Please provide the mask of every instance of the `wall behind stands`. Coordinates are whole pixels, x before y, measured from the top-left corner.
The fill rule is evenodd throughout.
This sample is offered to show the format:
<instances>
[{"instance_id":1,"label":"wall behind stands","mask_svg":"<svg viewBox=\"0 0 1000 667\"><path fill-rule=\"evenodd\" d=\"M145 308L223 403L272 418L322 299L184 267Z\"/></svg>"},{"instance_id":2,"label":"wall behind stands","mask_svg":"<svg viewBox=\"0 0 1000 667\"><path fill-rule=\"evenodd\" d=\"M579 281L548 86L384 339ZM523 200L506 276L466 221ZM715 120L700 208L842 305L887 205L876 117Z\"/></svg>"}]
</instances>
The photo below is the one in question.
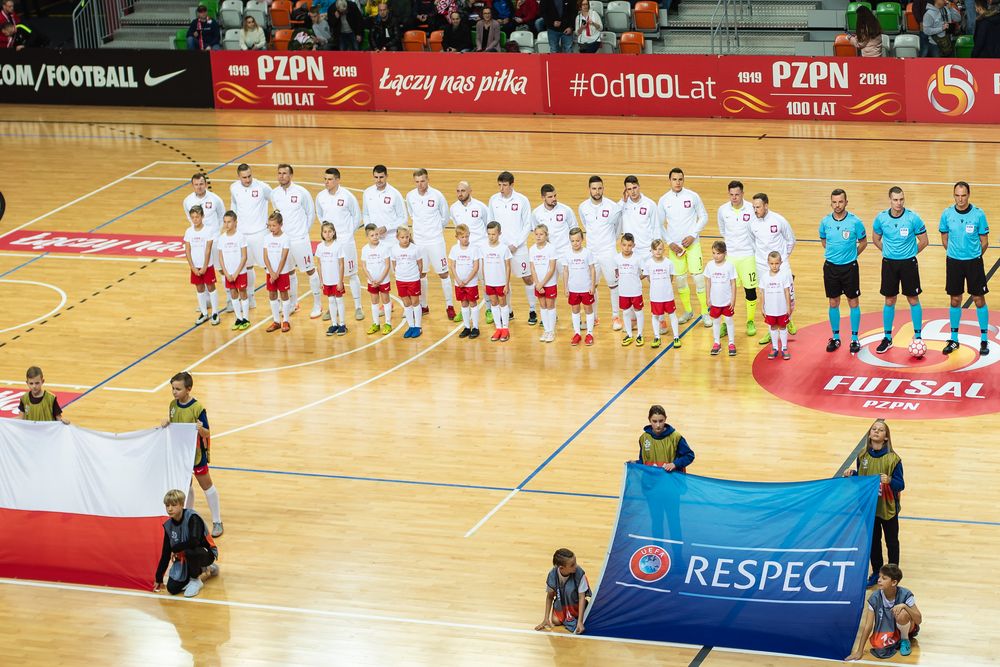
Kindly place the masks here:
<instances>
[{"instance_id":1,"label":"wall behind stands","mask_svg":"<svg viewBox=\"0 0 1000 667\"><path fill-rule=\"evenodd\" d=\"M516 114L619 115L675 117L1000 123L1000 60L788 57L780 56L667 56L314 52L254 52L108 51L0 51L0 101L161 106L211 106L238 109L366 110Z\"/></svg>"}]
</instances>

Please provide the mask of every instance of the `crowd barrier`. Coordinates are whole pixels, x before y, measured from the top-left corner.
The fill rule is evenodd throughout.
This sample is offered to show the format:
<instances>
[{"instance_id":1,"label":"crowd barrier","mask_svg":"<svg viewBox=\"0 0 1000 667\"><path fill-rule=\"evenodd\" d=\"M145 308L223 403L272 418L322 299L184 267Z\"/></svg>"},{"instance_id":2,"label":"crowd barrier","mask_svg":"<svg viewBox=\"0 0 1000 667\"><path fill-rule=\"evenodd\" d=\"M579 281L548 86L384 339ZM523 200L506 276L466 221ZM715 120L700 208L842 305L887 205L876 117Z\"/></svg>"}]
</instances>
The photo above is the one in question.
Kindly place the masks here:
<instances>
[{"instance_id":1,"label":"crowd barrier","mask_svg":"<svg viewBox=\"0 0 1000 667\"><path fill-rule=\"evenodd\" d=\"M394 111L678 117L986 123L1000 122L1000 60L972 60L755 56L667 56L314 52L99 51L29 51L0 53L0 85L4 101L151 106L212 106L232 109Z\"/></svg>"}]
</instances>

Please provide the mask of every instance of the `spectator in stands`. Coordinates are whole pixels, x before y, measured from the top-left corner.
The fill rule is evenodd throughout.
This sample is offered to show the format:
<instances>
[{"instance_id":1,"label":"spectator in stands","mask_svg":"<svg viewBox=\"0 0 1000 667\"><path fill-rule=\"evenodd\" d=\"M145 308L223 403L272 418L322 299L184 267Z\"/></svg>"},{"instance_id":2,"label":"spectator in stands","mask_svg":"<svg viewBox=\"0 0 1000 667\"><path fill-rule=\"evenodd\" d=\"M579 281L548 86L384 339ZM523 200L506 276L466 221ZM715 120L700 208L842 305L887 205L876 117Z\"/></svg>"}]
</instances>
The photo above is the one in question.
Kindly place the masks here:
<instances>
[{"instance_id":1,"label":"spectator in stands","mask_svg":"<svg viewBox=\"0 0 1000 667\"><path fill-rule=\"evenodd\" d=\"M435 20L436 24L441 27L448 25L451 13L458 10L458 5L456 0L435 0L435 11L436 15Z\"/></svg>"},{"instance_id":2,"label":"spectator in stands","mask_svg":"<svg viewBox=\"0 0 1000 667\"><path fill-rule=\"evenodd\" d=\"M8 24L17 25L20 21L14 9L14 4L13 0L4 0L0 6L0 27ZM5 33L0 36L0 48L6 48L10 45L10 41Z\"/></svg>"},{"instance_id":3,"label":"spectator in stands","mask_svg":"<svg viewBox=\"0 0 1000 667\"><path fill-rule=\"evenodd\" d=\"M48 46L48 40L46 36L37 30L31 28L23 22L13 23L8 22L3 24L0 28L0 35L7 40L8 47L18 51L27 48L43 48Z\"/></svg>"},{"instance_id":4,"label":"spectator in stands","mask_svg":"<svg viewBox=\"0 0 1000 667\"><path fill-rule=\"evenodd\" d=\"M241 50L262 50L267 48L267 38L263 30L257 23L253 15L244 16L242 28L240 31L239 41Z\"/></svg>"},{"instance_id":5,"label":"spectator in stands","mask_svg":"<svg viewBox=\"0 0 1000 667\"><path fill-rule=\"evenodd\" d=\"M196 11L196 17L191 23L187 32L187 42L189 50L221 50L221 32L218 22L214 19L208 16L207 6L199 5Z\"/></svg>"},{"instance_id":6,"label":"spectator in stands","mask_svg":"<svg viewBox=\"0 0 1000 667\"><path fill-rule=\"evenodd\" d=\"M934 0L933 6L928 7L924 15L922 25L922 31L931 41L929 56L950 57L954 55L954 43L953 36L961 31L961 15L953 8L946 5L946 0Z\"/></svg>"},{"instance_id":7,"label":"spectator in stands","mask_svg":"<svg viewBox=\"0 0 1000 667\"><path fill-rule=\"evenodd\" d=\"M513 11L512 0L493 0L492 5L492 10L494 18L500 26L501 30L508 35L512 32L515 27L513 20Z\"/></svg>"},{"instance_id":8,"label":"spectator in stands","mask_svg":"<svg viewBox=\"0 0 1000 667\"><path fill-rule=\"evenodd\" d=\"M365 0L362 10L363 15L366 20L374 18L378 13L378 0Z\"/></svg>"},{"instance_id":9,"label":"spectator in stands","mask_svg":"<svg viewBox=\"0 0 1000 667\"><path fill-rule=\"evenodd\" d=\"M338 45L340 50L349 51L358 50L363 39L364 21L360 8L353 0L338 0L329 8L327 16L330 32L338 36L332 39L335 49Z\"/></svg>"},{"instance_id":10,"label":"spectator in stands","mask_svg":"<svg viewBox=\"0 0 1000 667\"><path fill-rule=\"evenodd\" d=\"M321 14L317 8L313 7L309 12L309 16L311 21L313 38L316 45L316 49L323 50L333 49L335 45L332 36L329 24L325 16Z\"/></svg>"},{"instance_id":11,"label":"spectator in stands","mask_svg":"<svg viewBox=\"0 0 1000 667\"><path fill-rule=\"evenodd\" d=\"M414 0L409 22L405 26L405 30L421 30L428 34L437 29L437 12L434 0Z\"/></svg>"},{"instance_id":12,"label":"spectator in stands","mask_svg":"<svg viewBox=\"0 0 1000 667\"><path fill-rule=\"evenodd\" d=\"M516 4L512 22L515 30L524 27L535 33L538 29L534 26L539 14L539 8L537 0L516 0Z\"/></svg>"},{"instance_id":13,"label":"spectator in stands","mask_svg":"<svg viewBox=\"0 0 1000 667\"><path fill-rule=\"evenodd\" d=\"M928 0L912 0L910 4L914 18L918 26L922 26L923 18L928 5ZM919 57L925 57L928 55L930 40L922 31L918 29L918 34L920 42Z\"/></svg>"},{"instance_id":14,"label":"spectator in stands","mask_svg":"<svg viewBox=\"0 0 1000 667\"><path fill-rule=\"evenodd\" d=\"M476 25L476 47L474 50L478 52L500 52L500 35L502 31L499 23L492 17L492 7L485 7L482 11L482 16Z\"/></svg>"},{"instance_id":15,"label":"spectator in stands","mask_svg":"<svg viewBox=\"0 0 1000 667\"><path fill-rule=\"evenodd\" d=\"M478 23L478 22L482 17L482 10L487 7L491 6L491 0L467 0L466 12L468 21L472 24Z\"/></svg>"},{"instance_id":16,"label":"spectator in stands","mask_svg":"<svg viewBox=\"0 0 1000 667\"><path fill-rule=\"evenodd\" d=\"M451 52L470 52L474 47L472 41L471 30L462 18L459 12L456 10L452 12L449 21L449 25L444 28L442 47L444 51Z\"/></svg>"},{"instance_id":17,"label":"spectator in stands","mask_svg":"<svg viewBox=\"0 0 1000 667\"><path fill-rule=\"evenodd\" d=\"M581 0L579 12L575 19L574 32L580 53L595 53L601 48L601 33L603 26L601 19L597 12L591 9L589 0Z\"/></svg>"},{"instance_id":18,"label":"spectator in stands","mask_svg":"<svg viewBox=\"0 0 1000 667\"><path fill-rule=\"evenodd\" d=\"M884 57L881 25L873 12L865 6L860 6L857 10L856 35L847 34L849 41L860 50L863 57Z\"/></svg>"},{"instance_id":19,"label":"spectator in stands","mask_svg":"<svg viewBox=\"0 0 1000 667\"><path fill-rule=\"evenodd\" d=\"M380 2L378 9L378 14L370 23L370 50L375 51L399 51L401 47L401 37L400 24L390 10L387 2Z\"/></svg>"},{"instance_id":20,"label":"spectator in stands","mask_svg":"<svg viewBox=\"0 0 1000 667\"><path fill-rule=\"evenodd\" d=\"M975 0L975 11L978 16L975 30L972 57L977 58L1000 58L1000 6L996 5L990 6L990 0Z\"/></svg>"},{"instance_id":21,"label":"spectator in stands","mask_svg":"<svg viewBox=\"0 0 1000 667\"><path fill-rule=\"evenodd\" d=\"M541 0L541 12L546 30L551 53L571 52L573 43L573 25L576 13L573 0Z\"/></svg>"}]
</instances>

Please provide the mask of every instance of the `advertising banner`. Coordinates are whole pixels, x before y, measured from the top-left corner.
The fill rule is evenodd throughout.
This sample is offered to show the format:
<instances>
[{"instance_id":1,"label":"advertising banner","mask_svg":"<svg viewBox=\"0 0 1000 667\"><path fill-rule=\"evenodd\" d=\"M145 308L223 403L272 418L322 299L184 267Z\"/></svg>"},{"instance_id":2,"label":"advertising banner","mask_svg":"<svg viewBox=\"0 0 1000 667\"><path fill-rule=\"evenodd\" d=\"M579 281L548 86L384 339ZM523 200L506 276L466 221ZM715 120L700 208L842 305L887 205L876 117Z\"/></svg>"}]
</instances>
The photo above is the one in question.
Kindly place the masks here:
<instances>
[{"instance_id":1,"label":"advertising banner","mask_svg":"<svg viewBox=\"0 0 1000 667\"><path fill-rule=\"evenodd\" d=\"M946 123L1000 123L1000 59L963 59L957 60L912 58L903 61L906 74L907 120L919 122Z\"/></svg>"},{"instance_id":2,"label":"advertising banner","mask_svg":"<svg viewBox=\"0 0 1000 667\"><path fill-rule=\"evenodd\" d=\"M871 538L880 480L876 475L792 483L757 483L728 481L667 472L660 468L628 463L614 532L602 576L585 621L586 633L600 636L738 648L841 660L851 652L864 604Z\"/></svg>"},{"instance_id":3,"label":"advertising banner","mask_svg":"<svg viewBox=\"0 0 1000 667\"><path fill-rule=\"evenodd\" d=\"M371 69L371 55L361 52L303 51L295 52L227 51L212 51L211 56L213 91L216 108L256 109L341 110L372 110Z\"/></svg>"},{"instance_id":4,"label":"advertising banner","mask_svg":"<svg viewBox=\"0 0 1000 667\"><path fill-rule=\"evenodd\" d=\"M0 237L0 250L50 252L87 255L91 254L106 255L182 258L186 256L183 239L178 236L161 236L84 232L72 232L25 230L17 230Z\"/></svg>"},{"instance_id":5,"label":"advertising banner","mask_svg":"<svg viewBox=\"0 0 1000 667\"><path fill-rule=\"evenodd\" d=\"M184 107L211 107L212 75L207 52L103 49L105 50L3 49L0 54L0 97L7 103Z\"/></svg>"}]
</instances>

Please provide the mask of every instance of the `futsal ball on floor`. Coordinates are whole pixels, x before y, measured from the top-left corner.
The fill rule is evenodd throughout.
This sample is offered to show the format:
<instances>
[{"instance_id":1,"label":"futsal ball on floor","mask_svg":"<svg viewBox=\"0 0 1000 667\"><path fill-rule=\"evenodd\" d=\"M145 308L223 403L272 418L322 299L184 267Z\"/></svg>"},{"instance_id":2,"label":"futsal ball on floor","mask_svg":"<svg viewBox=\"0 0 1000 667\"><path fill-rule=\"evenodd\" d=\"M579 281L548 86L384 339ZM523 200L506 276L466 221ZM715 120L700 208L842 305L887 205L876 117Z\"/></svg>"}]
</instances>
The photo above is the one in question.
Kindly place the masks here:
<instances>
[{"instance_id":1,"label":"futsal ball on floor","mask_svg":"<svg viewBox=\"0 0 1000 667\"><path fill-rule=\"evenodd\" d=\"M909 343L908 350L912 357L918 359L923 358L927 351L927 347L925 343L922 339L914 339Z\"/></svg>"}]
</instances>

